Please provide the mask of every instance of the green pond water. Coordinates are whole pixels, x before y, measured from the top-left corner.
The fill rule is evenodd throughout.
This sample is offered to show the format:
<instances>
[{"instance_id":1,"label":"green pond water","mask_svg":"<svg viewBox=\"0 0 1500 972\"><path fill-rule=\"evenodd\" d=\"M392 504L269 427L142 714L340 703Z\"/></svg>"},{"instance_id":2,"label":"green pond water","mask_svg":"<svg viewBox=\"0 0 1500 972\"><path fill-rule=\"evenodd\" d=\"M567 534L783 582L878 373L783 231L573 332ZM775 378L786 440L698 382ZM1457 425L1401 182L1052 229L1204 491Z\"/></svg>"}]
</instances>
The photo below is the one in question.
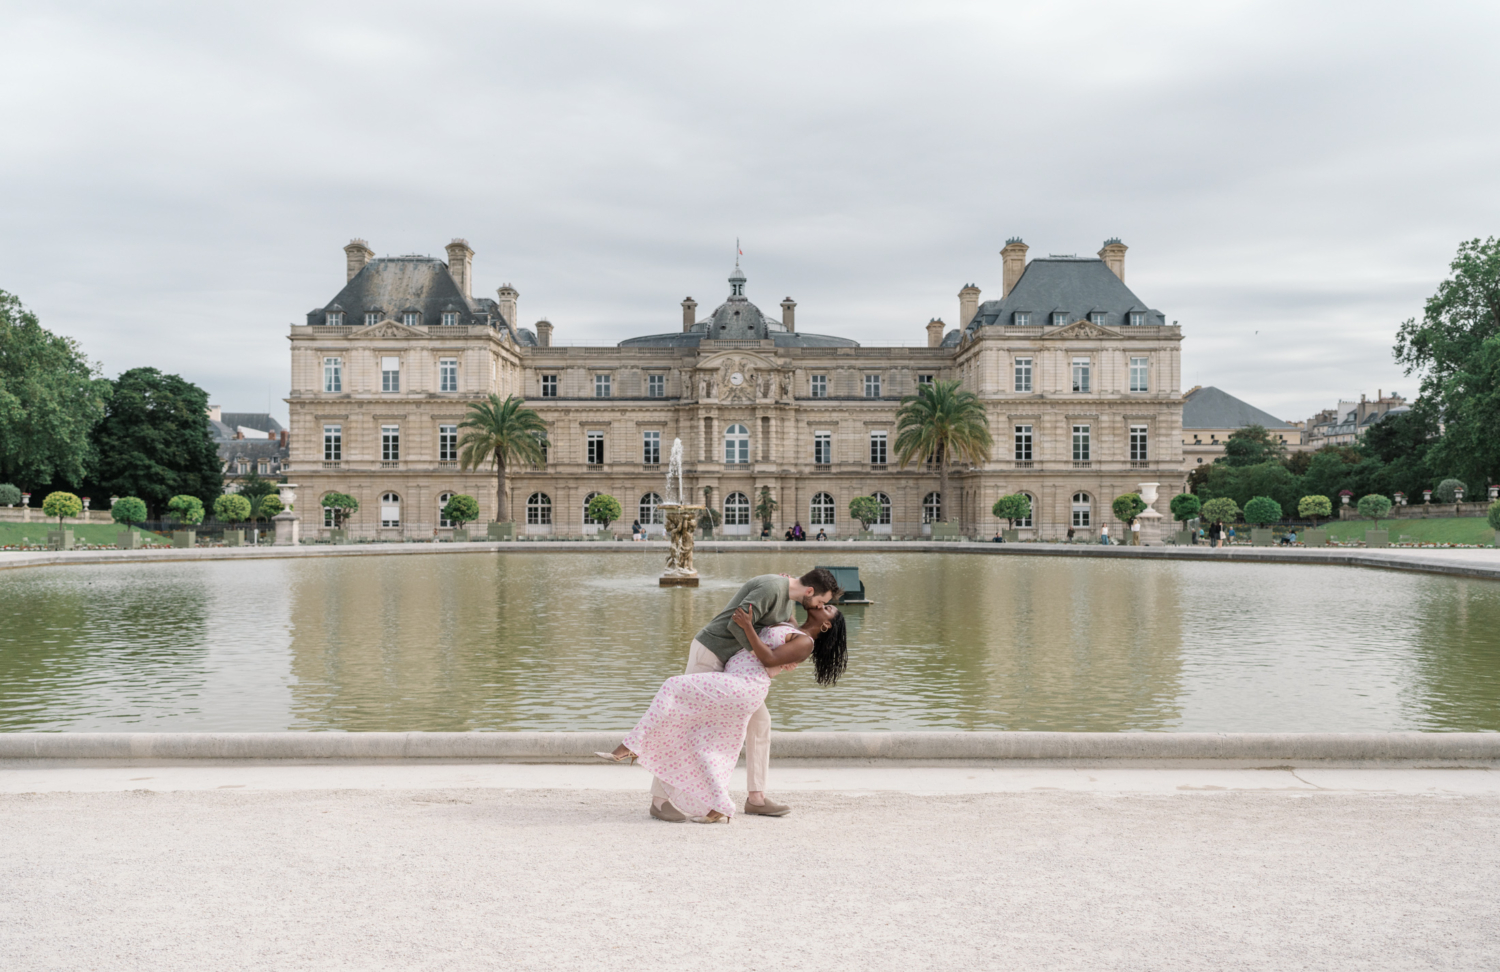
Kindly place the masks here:
<instances>
[{"instance_id":1,"label":"green pond water","mask_svg":"<svg viewBox=\"0 0 1500 972\"><path fill-rule=\"evenodd\" d=\"M801 572L820 554L859 568L875 605L846 608L851 644L851 672L834 688L818 687L809 667L774 680L768 703L778 729L983 729L1097 731L1301 731L1500 730L1500 583L1337 567L820 551L810 545L805 560L751 552L700 555L700 589L658 589L661 554L455 554L51 568L0 573L0 731L534 730L628 729L664 678L681 672L690 638L744 579L762 572Z\"/></svg>"}]
</instances>

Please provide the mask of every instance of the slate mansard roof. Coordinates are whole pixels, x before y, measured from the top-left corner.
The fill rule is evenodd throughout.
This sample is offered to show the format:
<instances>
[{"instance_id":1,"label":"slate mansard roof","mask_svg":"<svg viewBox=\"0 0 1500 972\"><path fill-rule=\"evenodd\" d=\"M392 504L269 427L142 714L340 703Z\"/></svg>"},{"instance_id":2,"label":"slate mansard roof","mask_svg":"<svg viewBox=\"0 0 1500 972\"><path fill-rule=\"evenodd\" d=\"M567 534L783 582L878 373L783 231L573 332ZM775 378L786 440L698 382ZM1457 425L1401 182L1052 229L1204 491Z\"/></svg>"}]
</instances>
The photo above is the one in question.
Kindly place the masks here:
<instances>
[{"instance_id":1,"label":"slate mansard roof","mask_svg":"<svg viewBox=\"0 0 1500 972\"><path fill-rule=\"evenodd\" d=\"M1184 397L1182 413L1182 429L1239 429L1251 425L1259 425L1272 430L1289 429L1293 426L1213 386L1192 390Z\"/></svg>"},{"instance_id":2,"label":"slate mansard roof","mask_svg":"<svg viewBox=\"0 0 1500 972\"><path fill-rule=\"evenodd\" d=\"M533 331L511 328L500 313L498 305L493 299L468 297L463 294L445 262L428 256L374 257L353 277L327 306L308 312L309 325L323 325L328 312L343 312L346 324L363 325L366 313L377 313L379 320L393 319L401 322L404 313L416 310L423 325L439 325L445 312L457 313L459 325L481 325L510 330L518 344L535 346L537 341Z\"/></svg>"},{"instance_id":3,"label":"slate mansard roof","mask_svg":"<svg viewBox=\"0 0 1500 972\"><path fill-rule=\"evenodd\" d=\"M1147 325L1162 325L1167 323L1162 312L1147 307L1100 258L1054 257L1030 259L1012 291L1002 299L984 302L964 329L971 332L979 327L1016 324L1016 313L1028 313L1031 326L1052 324L1055 312L1065 313L1067 323L1090 318L1090 314L1103 312L1105 327L1129 326L1130 312L1144 313ZM945 337L944 346L957 345L960 334L956 330Z\"/></svg>"},{"instance_id":4,"label":"slate mansard roof","mask_svg":"<svg viewBox=\"0 0 1500 972\"><path fill-rule=\"evenodd\" d=\"M858 342L846 338L789 331L781 321L769 318L743 295L746 278L737 263L729 279L731 286L731 296L709 316L695 323L689 331L641 336L619 342L619 347L695 348L704 340L773 340L776 347L828 348L835 347L859 347Z\"/></svg>"}]
</instances>

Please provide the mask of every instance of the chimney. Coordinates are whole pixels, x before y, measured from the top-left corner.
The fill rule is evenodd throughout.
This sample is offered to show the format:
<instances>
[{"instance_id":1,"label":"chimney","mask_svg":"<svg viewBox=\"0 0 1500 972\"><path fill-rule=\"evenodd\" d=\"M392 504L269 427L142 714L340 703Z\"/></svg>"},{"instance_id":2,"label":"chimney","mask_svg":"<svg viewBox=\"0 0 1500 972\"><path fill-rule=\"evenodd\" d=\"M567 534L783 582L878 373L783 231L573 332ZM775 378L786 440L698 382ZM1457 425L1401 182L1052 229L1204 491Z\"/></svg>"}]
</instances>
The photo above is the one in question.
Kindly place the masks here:
<instances>
[{"instance_id":1,"label":"chimney","mask_svg":"<svg viewBox=\"0 0 1500 972\"><path fill-rule=\"evenodd\" d=\"M1123 282L1125 278L1124 267L1125 254L1128 248L1117 237L1106 240L1098 255L1109 269Z\"/></svg>"},{"instance_id":2,"label":"chimney","mask_svg":"<svg viewBox=\"0 0 1500 972\"><path fill-rule=\"evenodd\" d=\"M499 311L508 326L512 328L517 327L518 291L507 283L497 289Z\"/></svg>"},{"instance_id":3,"label":"chimney","mask_svg":"<svg viewBox=\"0 0 1500 972\"><path fill-rule=\"evenodd\" d=\"M472 264L474 252L463 238L454 238L446 248L450 272L464 298L472 298Z\"/></svg>"},{"instance_id":4,"label":"chimney","mask_svg":"<svg viewBox=\"0 0 1500 972\"><path fill-rule=\"evenodd\" d=\"M695 322L695 318L697 303L690 296L685 298L681 305L683 313L683 332L685 333L691 330Z\"/></svg>"},{"instance_id":5,"label":"chimney","mask_svg":"<svg viewBox=\"0 0 1500 972\"><path fill-rule=\"evenodd\" d=\"M1003 263L1003 278L1002 299L1010 293L1024 272L1026 265L1026 255L1029 248L1019 237L1009 238L1006 246L1000 251Z\"/></svg>"},{"instance_id":6,"label":"chimney","mask_svg":"<svg viewBox=\"0 0 1500 972\"><path fill-rule=\"evenodd\" d=\"M547 348L551 346L551 341L553 326L549 321L544 319L537 321L535 327L540 347Z\"/></svg>"},{"instance_id":7,"label":"chimney","mask_svg":"<svg viewBox=\"0 0 1500 972\"><path fill-rule=\"evenodd\" d=\"M936 348L940 346L944 337L945 323L939 318L934 318L926 324L927 336L927 346L930 348Z\"/></svg>"},{"instance_id":8,"label":"chimney","mask_svg":"<svg viewBox=\"0 0 1500 972\"><path fill-rule=\"evenodd\" d=\"M222 422L222 413L221 406L209 404L207 412L208 418L213 421L218 422Z\"/></svg>"},{"instance_id":9,"label":"chimney","mask_svg":"<svg viewBox=\"0 0 1500 972\"><path fill-rule=\"evenodd\" d=\"M788 332L795 332L795 314L796 302L788 296L781 302L782 312L782 323Z\"/></svg>"},{"instance_id":10,"label":"chimney","mask_svg":"<svg viewBox=\"0 0 1500 972\"><path fill-rule=\"evenodd\" d=\"M375 256L364 240L360 239L353 239L344 249L346 253L347 263L347 275L346 282L353 279L360 271Z\"/></svg>"},{"instance_id":11,"label":"chimney","mask_svg":"<svg viewBox=\"0 0 1500 972\"><path fill-rule=\"evenodd\" d=\"M960 307L957 327L962 328L967 327L977 313L981 291L975 284L967 284L959 293Z\"/></svg>"},{"instance_id":12,"label":"chimney","mask_svg":"<svg viewBox=\"0 0 1500 972\"><path fill-rule=\"evenodd\" d=\"M289 436L289 431L285 429L279 431L279 447L283 449L288 448Z\"/></svg>"}]
</instances>

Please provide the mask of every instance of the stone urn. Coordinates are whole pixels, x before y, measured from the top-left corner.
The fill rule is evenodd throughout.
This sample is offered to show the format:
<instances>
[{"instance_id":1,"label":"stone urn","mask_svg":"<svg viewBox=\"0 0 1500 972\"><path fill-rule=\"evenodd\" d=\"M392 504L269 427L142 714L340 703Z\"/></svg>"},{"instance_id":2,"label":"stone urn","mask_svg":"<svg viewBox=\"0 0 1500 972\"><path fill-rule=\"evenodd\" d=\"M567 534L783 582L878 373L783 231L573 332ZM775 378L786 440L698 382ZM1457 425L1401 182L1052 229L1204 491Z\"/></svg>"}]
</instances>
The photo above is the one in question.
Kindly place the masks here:
<instances>
[{"instance_id":1,"label":"stone urn","mask_svg":"<svg viewBox=\"0 0 1500 972\"><path fill-rule=\"evenodd\" d=\"M1163 515L1153 507L1158 498L1159 482L1138 483L1138 490L1142 500L1146 504L1146 508L1138 517L1140 528L1137 534L1139 544L1145 546L1156 546L1161 544Z\"/></svg>"}]
</instances>

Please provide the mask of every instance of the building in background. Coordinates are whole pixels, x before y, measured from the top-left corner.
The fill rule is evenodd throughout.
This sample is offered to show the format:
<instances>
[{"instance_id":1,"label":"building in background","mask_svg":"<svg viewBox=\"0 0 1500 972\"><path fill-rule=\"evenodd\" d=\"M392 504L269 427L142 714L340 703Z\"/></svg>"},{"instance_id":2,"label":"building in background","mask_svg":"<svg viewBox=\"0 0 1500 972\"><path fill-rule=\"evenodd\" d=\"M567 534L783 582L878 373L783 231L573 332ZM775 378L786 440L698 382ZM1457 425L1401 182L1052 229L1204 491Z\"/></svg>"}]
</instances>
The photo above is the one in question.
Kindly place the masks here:
<instances>
[{"instance_id":1,"label":"building in background","mask_svg":"<svg viewBox=\"0 0 1500 972\"><path fill-rule=\"evenodd\" d=\"M1378 389L1376 400L1368 400L1362 393L1358 401L1340 401L1336 409L1322 410L1307 421L1309 448L1315 449L1330 445L1353 445L1374 425L1390 414L1400 414L1411 410L1404 399L1395 390L1388 396Z\"/></svg>"},{"instance_id":2,"label":"building in background","mask_svg":"<svg viewBox=\"0 0 1500 972\"><path fill-rule=\"evenodd\" d=\"M1300 451L1303 447L1303 428L1300 423L1288 423L1213 386L1196 386L1183 395L1182 416L1182 450L1187 468L1212 462L1224 453L1224 443L1233 432L1251 425L1260 425L1286 445L1288 451Z\"/></svg>"},{"instance_id":3,"label":"building in background","mask_svg":"<svg viewBox=\"0 0 1500 972\"><path fill-rule=\"evenodd\" d=\"M269 413L224 413L219 406L210 405L208 418L226 480L234 480L252 473L265 477L280 477L290 456L288 431Z\"/></svg>"},{"instance_id":4,"label":"building in background","mask_svg":"<svg viewBox=\"0 0 1500 972\"><path fill-rule=\"evenodd\" d=\"M329 491L350 493L362 504L349 529L376 539L430 538L449 529L438 513L455 492L476 497L483 521L496 518L493 471L459 469L457 442L467 403L491 394L522 396L548 423L550 445L544 466L508 470L508 516L526 534L583 535L599 529L583 512L597 492L616 496L629 520L660 528L666 466L674 438L684 444L684 480L694 501L708 488L729 535L759 532L751 512L763 487L777 500L776 534L798 521L811 533L852 533L847 507L854 496L873 495L883 509L874 532L919 537L944 513L966 533L989 533L997 526L989 508L1003 493L1026 492L1034 502L1026 536L1091 536L1110 521L1113 498L1154 480L1169 497L1183 482L1179 328L1142 302L1124 283L1125 245L1109 240L1097 257L1053 256L1027 261L1027 245L1015 238L1003 249L1001 298L983 303L974 284L959 291L959 327L950 330L936 317L925 325L926 347L866 347L849 337L807 333L789 296L771 316L749 300L747 276L735 265L726 298L704 317L692 297L681 302L681 326L602 347L556 346L550 321L520 327L517 290L504 284L494 300L473 297L473 250L461 239L447 246L447 261L417 255L377 258L362 240L346 246L346 285L291 330L291 467L307 510ZM897 407L924 382L956 379L985 401L996 446L989 462L952 470L948 497L940 495L937 470L919 462L900 469L895 452ZM304 520L306 535L317 536L319 524Z\"/></svg>"}]
</instances>

